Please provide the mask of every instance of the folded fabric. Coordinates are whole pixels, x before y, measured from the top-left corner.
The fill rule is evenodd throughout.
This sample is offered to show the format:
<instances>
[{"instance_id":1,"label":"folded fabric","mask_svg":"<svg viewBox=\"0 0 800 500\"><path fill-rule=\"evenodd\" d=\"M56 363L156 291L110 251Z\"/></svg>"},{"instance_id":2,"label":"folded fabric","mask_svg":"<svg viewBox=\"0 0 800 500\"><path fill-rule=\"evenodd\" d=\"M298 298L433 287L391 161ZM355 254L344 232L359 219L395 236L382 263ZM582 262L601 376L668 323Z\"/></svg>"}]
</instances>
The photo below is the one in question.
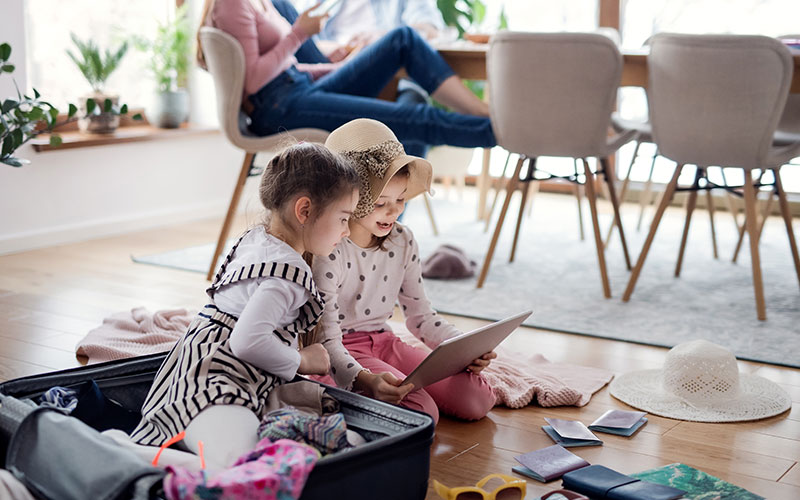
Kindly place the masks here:
<instances>
[{"instance_id":1,"label":"folded fabric","mask_svg":"<svg viewBox=\"0 0 800 500\"><path fill-rule=\"evenodd\" d=\"M347 437L347 429L343 413L338 413L321 416L313 416L291 407L286 407L266 413L258 429L258 439L269 439L273 441L284 439L289 439L307 444L314 447L322 454L327 454L351 447Z\"/></svg>"},{"instance_id":2,"label":"folded fabric","mask_svg":"<svg viewBox=\"0 0 800 500\"><path fill-rule=\"evenodd\" d=\"M309 475L319 457L319 453L309 446L290 440L279 440L273 443L267 439L263 439L256 446L255 450L239 458L232 467L207 478L206 471L194 471L179 467L167 466L167 474L163 482L165 495L171 500L235 500L240 499L263 500L286 500L299 498Z\"/></svg>"},{"instance_id":3,"label":"folded fabric","mask_svg":"<svg viewBox=\"0 0 800 500\"><path fill-rule=\"evenodd\" d=\"M39 402L40 406L50 408L61 410L68 414L72 412L77 407L78 403L77 391L73 389L57 386L49 389L41 396Z\"/></svg>"},{"instance_id":4,"label":"folded fabric","mask_svg":"<svg viewBox=\"0 0 800 500\"><path fill-rule=\"evenodd\" d=\"M329 413L339 412L339 405L336 399L325 393L325 388L319 384L304 380L279 385L271 390L267 399L266 408L267 412L290 406L302 412L317 416Z\"/></svg>"},{"instance_id":5,"label":"folded fabric","mask_svg":"<svg viewBox=\"0 0 800 500\"><path fill-rule=\"evenodd\" d=\"M474 276L477 263L469 258L461 249L451 245L441 245L432 254L421 262L422 277L432 279L459 279Z\"/></svg>"},{"instance_id":6,"label":"folded fabric","mask_svg":"<svg viewBox=\"0 0 800 500\"><path fill-rule=\"evenodd\" d=\"M613 373L605 369L583 366L567 363L553 363L540 354L521 354L500 345L495 351L499 355L481 374L493 389L496 397L496 405L501 405L511 408L522 408L534 402L543 407L568 406L583 406L589 403L592 396L612 379ZM422 343L408 331L402 322L389 321L392 331L405 342L411 345L425 347Z\"/></svg>"},{"instance_id":7,"label":"folded fabric","mask_svg":"<svg viewBox=\"0 0 800 500\"><path fill-rule=\"evenodd\" d=\"M586 495L594 499L625 500L672 500L681 498L686 492L679 489L634 478L600 465L592 465L569 472L563 475L562 482L563 487Z\"/></svg>"},{"instance_id":8,"label":"folded fabric","mask_svg":"<svg viewBox=\"0 0 800 500\"><path fill-rule=\"evenodd\" d=\"M121 312L104 319L102 325L90 331L76 346L76 355L88 357L88 364L169 351L177 340L185 333L193 317L186 309L163 310L152 313L141 306L130 310Z\"/></svg>"},{"instance_id":9,"label":"folded fabric","mask_svg":"<svg viewBox=\"0 0 800 500\"><path fill-rule=\"evenodd\" d=\"M26 486L8 471L4 469L0 469L0 498L4 500L36 500Z\"/></svg>"}]
</instances>

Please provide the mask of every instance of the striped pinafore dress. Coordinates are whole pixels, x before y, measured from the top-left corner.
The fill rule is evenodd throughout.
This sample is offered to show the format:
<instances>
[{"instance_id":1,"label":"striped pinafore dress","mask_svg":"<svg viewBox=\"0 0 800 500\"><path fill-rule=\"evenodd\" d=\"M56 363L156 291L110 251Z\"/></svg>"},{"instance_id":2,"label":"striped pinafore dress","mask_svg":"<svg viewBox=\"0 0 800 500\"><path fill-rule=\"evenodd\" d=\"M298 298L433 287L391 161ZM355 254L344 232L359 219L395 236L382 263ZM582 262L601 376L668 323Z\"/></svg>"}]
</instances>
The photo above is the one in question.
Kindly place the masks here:
<instances>
[{"instance_id":1,"label":"striped pinafore dress","mask_svg":"<svg viewBox=\"0 0 800 500\"><path fill-rule=\"evenodd\" d=\"M324 303L309 271L286 263L265 261L233 269L227 269L237 247L247 232L229 252L212 285L207 291L211 300L197 315L182 338L172 349L159 369L142 408L142 419L131 435L132 440L141 444L159 446L183 430L206 407L217 404L231 404L244 406L250 409L260 418L264 416L267 396L271 390L282 382L280 378L238 358L230 351L229 338L238 318L217 308L214 302L214 294L220 288L242 280L270 277L291 280L307 289L312 297L301 309L297 319L292 323L273 332L283 343L297 348L299 340L313 329L320 319Z\"/></svg>"}]
</instances>

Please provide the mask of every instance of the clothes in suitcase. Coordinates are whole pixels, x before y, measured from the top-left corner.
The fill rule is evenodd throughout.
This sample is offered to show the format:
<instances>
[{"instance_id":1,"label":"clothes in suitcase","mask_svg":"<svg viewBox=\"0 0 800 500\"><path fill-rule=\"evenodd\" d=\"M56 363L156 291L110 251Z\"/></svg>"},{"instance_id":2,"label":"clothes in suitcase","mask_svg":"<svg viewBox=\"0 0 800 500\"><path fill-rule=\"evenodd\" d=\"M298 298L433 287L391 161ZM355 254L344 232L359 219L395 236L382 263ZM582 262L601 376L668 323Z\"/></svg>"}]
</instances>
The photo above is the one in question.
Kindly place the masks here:
<instances>
[{"instance_id":1,"label":"clothes in suitcase","mask_svg":"<svg viewBox=\"0 0 800 500\"><path fill-rule=\"evenodd\" d=\"M40 423L33 425L28 421L35 412L23 409L12 401L38 398L46 391L55 386L76 387L92 379L105 396L123 409L111 415L139 411L165 354L156 354L16 379L0 384L0 396L12 396L0 402L0 461L9 458L20 461L20 450L27 449L21 464L3 463L3 467L36 467L39 472L16 471L29 474L28 479L42 491L35 492L43 498L69 498L65 492L84 483L97 486L93 476L100 468L78 467L82 453L80 447L81 440L90 439L95 430L73 417L60 414L43 416L50 430L69 425L79 430L62 440L58 435L48 434L49 444L31 439ZM424 499L427 491L431 447L435 425L428 415L391 405L340 389L329 387L325 390L338 401L348 428L357 431L368 443L323 457L317 463L309 476L302 493L301 500L361 499L402 500ZM154 485L159 472L150 467L134 468L128 466L126 470L133 481L127 490L117 483L122 475L108 474L102 480L115 489L115 497L108 492L95 498L158 498ZM76 469L62 474L65 464L57 462L55 457L64 458L71 453L75 458L67 469ZM42 453L37 453L33 446L39 446L54 458L51 464ZM128 459L120 447L120 463L125 464ZM103 448L102 454L114 455L113 449ZM109 455L93 458L110 460ZM113 426L114 422L103 422L104 426ZM102 421L104 415L95 415L96 419ZM22 429L26 436L17 434Z\"/></svg>"}]
</instances>

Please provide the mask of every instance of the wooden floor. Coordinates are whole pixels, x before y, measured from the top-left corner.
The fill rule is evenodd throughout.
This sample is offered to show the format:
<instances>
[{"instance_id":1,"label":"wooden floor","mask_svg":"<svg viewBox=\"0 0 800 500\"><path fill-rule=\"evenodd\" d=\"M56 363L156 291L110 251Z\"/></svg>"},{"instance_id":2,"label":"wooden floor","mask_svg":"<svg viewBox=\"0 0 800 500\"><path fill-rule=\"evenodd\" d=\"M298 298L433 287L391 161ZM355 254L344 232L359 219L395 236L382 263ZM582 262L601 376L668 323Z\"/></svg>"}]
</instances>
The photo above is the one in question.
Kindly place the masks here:
<instances>
[{"instance_id":1,"label":"wooden floor","mask_svg":"<svg viewBox=\"0 0 800 500\"><path fill-rule=\"evenodd\" d=\"M219 231L220 220L211 220L0 257L0 381L80 365L74 354L75 343L110 314L140 306L155 310L180 307L194 310L204 303L206 282L200 274L132 263L130 256L164 251L209 242ZM572 449L588 461L630 473L681 461L772 499L799 499L800 491L800 370L742 361L740 370L761 375L781 384L791 395L795 404L790 412L762 421L734 424L706 424L683 422L652 416L648 424L632 438L603 435L604 446ZM431 453L431 477L451 486L472 484L492 472L511 473L515 455L553 444L540 428L546 416L581 420L587 424L609 408L626 408L603 389L584 407L543 408L531 406L520 410L496 409L480 422L470 423L441 419ZM551 360L605 368L617 372L660 367L666 353L665 349L524 328L512 336L513 345L531 352L539 352ZM527 499L559 486L560 480L545 485L529 479ZM468 330L483 322L459 317L448 317L457 327ZM428 498L439 498L430 488Z\"/></svg>"}]
</instances>

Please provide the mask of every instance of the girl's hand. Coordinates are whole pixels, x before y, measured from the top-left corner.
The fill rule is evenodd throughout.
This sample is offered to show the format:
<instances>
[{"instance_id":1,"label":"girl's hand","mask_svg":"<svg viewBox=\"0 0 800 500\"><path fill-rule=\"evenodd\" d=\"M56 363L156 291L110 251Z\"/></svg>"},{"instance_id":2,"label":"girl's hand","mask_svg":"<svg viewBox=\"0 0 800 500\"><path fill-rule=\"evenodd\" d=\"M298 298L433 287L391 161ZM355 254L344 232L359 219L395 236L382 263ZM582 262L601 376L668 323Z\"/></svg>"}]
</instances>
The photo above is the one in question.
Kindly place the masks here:
<instances>
[{"instance_id":1,"label":"girl's hand","mask_svg":"<svg viewBox=\"0 0 800 500\"><path fill-rule=\"evenodd\" d=\"M358 374L356 381L358 388L364 391L373 398L393 404L398 404L414 388L413 384L409 384L401 385L402 381L389 372L375 374L363 371Z\"/></svg>"},{"instance_id":2,"label":"girl's hand","mask_svg":"<svg viewBox=\"0 0 800 500\"><path fill-rule=\"evenodd\" d=\"M306 36L310 37L320 32L322 27L323 21L328 17L327 13L317 16L312 15L311 12L318 8L322 4L322 0L305 11L295 20L294 25L298 27Z\"/></svg>"},{"instance_id":3,"label":"girl's hand","mask_svg":"<svg viewBox=\"0 0 800 500\"><path fill-rule=\"evenodd\" d=\"M327 375L330 369L330 364L329 355L326 349L320 343L315 343L303 348L299 351L301 359L297 372L300 374Z\"/></svg>"},{"instance_id":4,"label":"girl's hand","mask_svg":"<svg viewBox=\"0 0 800 500\"><path fill-rule=\"evenodd\" d=\"M473 373L478 374L490 364L492 359L496 359L497 355L494 351L491 351L474 360L471 365L469 365L467 369Z\"/></svg>"}]
</instances>

